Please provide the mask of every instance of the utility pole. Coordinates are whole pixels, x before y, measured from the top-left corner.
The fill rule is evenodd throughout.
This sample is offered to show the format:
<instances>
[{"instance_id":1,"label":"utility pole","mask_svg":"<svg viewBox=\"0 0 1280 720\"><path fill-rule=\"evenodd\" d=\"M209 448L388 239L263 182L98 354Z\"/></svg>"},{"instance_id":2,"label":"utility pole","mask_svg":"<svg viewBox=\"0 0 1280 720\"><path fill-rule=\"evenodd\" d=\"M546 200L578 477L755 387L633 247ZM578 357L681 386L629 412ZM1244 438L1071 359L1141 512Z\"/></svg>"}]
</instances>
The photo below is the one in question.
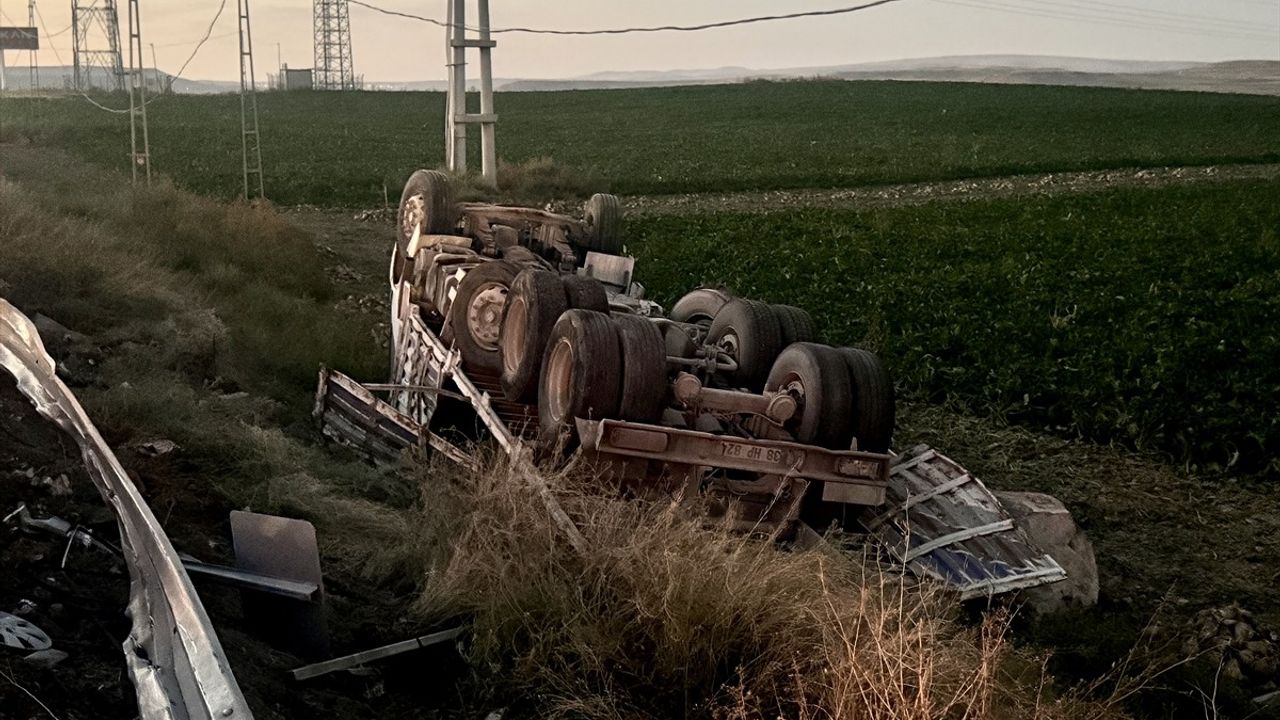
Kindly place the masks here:
<instances>
[{"instance_id":1,"label":"utility pole","mask_svg":"<svg viewBox=\"0 0 1280 720\"><path fill-rule=\"evenodd\" d=\"M119 40L118 14L115 0L72 0L72 23L74 66L74 87L82 92L92 87L92 74L95 67L100 68L107 73L111 89L125 90L123 63Z\"/></svg>"},{"instance_id":2,"label":"utility pole","mask_svg":"<svg viewBox=\"0 0 1280 720\"><path fill-rule=\"evenodd\" d=\"M239 13L240 100L241 108L243 185L243 198L249 200L252 192L256 192L256 197L265 198L259 131L254 67L249 14L249 0L237 0Z\"/></svg>"},{"instance_id":3,"label":"utility pole","mask_svg":"<svg viewBox=\"0 0 1280 720\"><path fill-rule=\"evenodd\" d=\"M37 49L29 50L29 89L34 92L38 90L39 86ZM36 28L36 0L29 0L28 5L28 27Z\"/></svg>"},{"instance_id":4,"label":"utility pole","mask_svg":"<svg viewBox=\"0 0 1280 720\"><path fill-rule=\"evenodd\" d=\"M488 0L478 0L478 25L476 38L468 38L466 24L466 0L449 0L446 52L448 75L446 111L446 164L451 171L462 173L467 170L467 124L477 124L481 127L482 173L488 183L496 185L496 149L495 128L497 119L493 98L491 52L497 43L491 39L489 5ZM466 48L477 48L480 54L480 114L469 113L467 109Z\"/></svg>"},{"instance_id":5,"label":"utility pole","mask_svg":"<svg viewBox=\"0 0 1280 720\"><path fill-rule=\"evenodd\" d=\"M129 84L129 105L131 140L131 162L133 182L137 183L141 169L146 182L149 186L151 177L148 130L146 108L145 60L143 56L140 25L140 14L137 0L128 0L128 23L130 79Z\"/></svg>"}]
</instances>

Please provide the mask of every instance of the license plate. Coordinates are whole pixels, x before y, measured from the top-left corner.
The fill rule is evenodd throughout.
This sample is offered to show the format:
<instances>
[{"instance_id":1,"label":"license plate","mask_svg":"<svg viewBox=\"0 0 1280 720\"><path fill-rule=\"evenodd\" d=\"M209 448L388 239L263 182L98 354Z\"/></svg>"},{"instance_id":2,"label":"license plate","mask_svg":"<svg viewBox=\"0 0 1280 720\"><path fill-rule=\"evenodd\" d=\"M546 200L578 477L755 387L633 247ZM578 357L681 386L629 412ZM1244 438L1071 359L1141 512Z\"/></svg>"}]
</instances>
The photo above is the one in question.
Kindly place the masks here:
<instances>
[{"instance_id":1,"label":"license plate","mask_svg":"<svg viewBox=\"0 0 1280 720\"><path fill-rule=\"evenodd\" d=\"M721 457L736 459L742 459L790 468L798 465L804 456L794 457L800 454L787 449L763 447L746 443L727 441L720 441Z\"/></svg>"}]
</instances>

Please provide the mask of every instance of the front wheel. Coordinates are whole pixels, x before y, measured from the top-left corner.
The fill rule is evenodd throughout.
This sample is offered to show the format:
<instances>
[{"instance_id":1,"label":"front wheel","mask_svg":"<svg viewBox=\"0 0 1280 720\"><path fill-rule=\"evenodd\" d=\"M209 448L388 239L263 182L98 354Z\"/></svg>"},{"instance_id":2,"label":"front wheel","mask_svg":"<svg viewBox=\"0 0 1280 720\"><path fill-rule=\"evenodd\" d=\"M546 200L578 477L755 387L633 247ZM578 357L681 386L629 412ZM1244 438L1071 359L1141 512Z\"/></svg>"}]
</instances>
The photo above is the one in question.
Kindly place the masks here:
<instances>
[{"instance_id":1,"label":"front wheel","mask_svg":"<svg viewBox=\"0 0 1280 720\"><path fill-rule=\"evenodd\" d=\"M498 372L502 367L499 345L501 324L509 291L518 271L517 266L501 261L490 261L472 268L458 285L457 293L449 309L449 319L453 337L465 363L474 369Z\"/></svg>"},{"instance_id":2,"label":"front wheel","mask_svg":"<svg viewBox=\"0 0 1280 720\"><path fill-rule=\"evenodd\" d=\"M584 224L586 232L586 249L613 255L622 254L622 210L618 199L615 195L597 193L588 200L584 207Z\"/></svg>"},{"instance_id":3,"label":"front wheel","mask_svg":"<svg viewBox=\"0 0 1280 720\"><path fill-rule=\"evenodd\" d=\"M423 169L414 172L404 186L398 212L397 235L397 244L401 252L406 252L415 230L422 234L450 234L456 230L458 215L452 184L448 175L440 171Z\"/></svg>"}]
</instances>

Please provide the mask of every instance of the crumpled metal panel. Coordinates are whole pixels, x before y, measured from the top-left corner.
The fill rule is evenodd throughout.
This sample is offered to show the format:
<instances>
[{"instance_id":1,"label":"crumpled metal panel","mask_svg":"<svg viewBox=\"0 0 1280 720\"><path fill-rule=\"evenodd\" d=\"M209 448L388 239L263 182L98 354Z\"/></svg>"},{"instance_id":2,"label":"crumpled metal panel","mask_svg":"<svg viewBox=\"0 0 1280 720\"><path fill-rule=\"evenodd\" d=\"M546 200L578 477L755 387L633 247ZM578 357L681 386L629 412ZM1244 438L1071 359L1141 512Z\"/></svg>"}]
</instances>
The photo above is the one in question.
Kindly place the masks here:
<instances>
[{"instance_id":1,"label":"crumpled metal panel","mask_svg":"<svg viewBox=\"0 0 1280 720\"><path fill-rule=\"evenodd\" d=\"M885 507L867 509L860 521L896 559L917 575L932 577L955 587L964 599L988 596L1058 581L1068 576L1059 564L1029 541L985 485L954 461L924 444L894 458Z\"/></svg>"},{"instance_id":2,"label":"crumpled metal panel","mask_svg":"<svg viewBox=\"0 0 1280 720\"><path fill-rule=\"evenodd\" d=\"M136 691L141 717L147 720L247 720L253 716L240 690L211 623L172 544L137 489L69 389L55 376L55 367L31 321L8 302L0 298L0 365L16 378L18 389L33 402L40 414L69 434L80 448L89 473L107 504L117 515L125 558L130 570L131 588L127 612L133 626L123 645L127 667Z\"/></svg>"}]
</instances>

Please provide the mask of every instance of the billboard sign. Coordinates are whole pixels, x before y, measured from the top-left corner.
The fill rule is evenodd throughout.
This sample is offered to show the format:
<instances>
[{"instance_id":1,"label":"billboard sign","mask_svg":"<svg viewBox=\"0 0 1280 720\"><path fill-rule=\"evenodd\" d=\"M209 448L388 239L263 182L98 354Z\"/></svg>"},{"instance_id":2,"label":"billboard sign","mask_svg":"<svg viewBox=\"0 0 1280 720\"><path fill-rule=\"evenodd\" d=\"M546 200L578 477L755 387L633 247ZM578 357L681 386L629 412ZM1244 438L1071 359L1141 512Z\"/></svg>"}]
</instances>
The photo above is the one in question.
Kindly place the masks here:
<instances>
[{"instance_id":1,"label":"billboard sign","mask_svg":"<svg viewBox=\"0 0 1280 720\"><path fill-rule=\"evenodd\" d=\"M36 27L8 27L0 26L0 50L39 50L39 45Z\"/></svg>"}]
</instances>

